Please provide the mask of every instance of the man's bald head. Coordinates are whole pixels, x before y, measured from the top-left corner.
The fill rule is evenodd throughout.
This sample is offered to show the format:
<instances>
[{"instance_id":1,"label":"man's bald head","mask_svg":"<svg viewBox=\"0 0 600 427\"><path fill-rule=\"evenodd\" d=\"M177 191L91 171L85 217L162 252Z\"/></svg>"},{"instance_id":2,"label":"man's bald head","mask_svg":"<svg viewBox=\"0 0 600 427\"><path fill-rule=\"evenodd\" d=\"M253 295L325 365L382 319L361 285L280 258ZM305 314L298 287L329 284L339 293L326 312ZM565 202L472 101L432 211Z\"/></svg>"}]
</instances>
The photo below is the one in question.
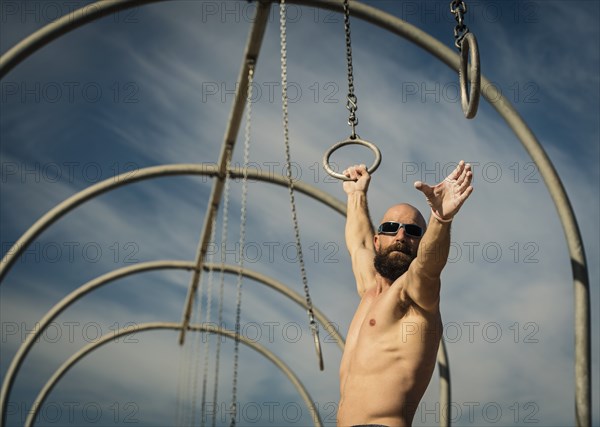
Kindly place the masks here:
<instances>
[{"instance_id":1,"label":"man's bald head","mask_svg":"<svg viewBox=\"0 0 600 427\"><path fill-rule=\"evenodd\" d=\"M383 217L380 223L388 221L392 221L399 222L407 224L415 224L421 226L425 230L427 226L426 221L423 216L418 209L411 205L407 203L402 203L390 207L386 212Z\"/></svg>"}]
</instances>

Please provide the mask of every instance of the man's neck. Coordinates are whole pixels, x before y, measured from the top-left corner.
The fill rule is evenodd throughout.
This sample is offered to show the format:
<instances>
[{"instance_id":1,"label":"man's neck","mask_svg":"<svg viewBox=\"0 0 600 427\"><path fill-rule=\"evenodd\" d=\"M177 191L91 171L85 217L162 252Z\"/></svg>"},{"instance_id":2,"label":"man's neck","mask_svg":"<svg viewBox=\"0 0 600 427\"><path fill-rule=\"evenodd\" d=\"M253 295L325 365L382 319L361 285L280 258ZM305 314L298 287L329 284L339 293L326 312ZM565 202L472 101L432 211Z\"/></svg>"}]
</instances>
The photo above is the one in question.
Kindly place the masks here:
<instances>
[{"instance_id":1,"label":"man's neck","mask_svg":"<svg viewBox=\"0 0 600 427\"><path fill-rule=\"evenodd\" d=\"M377 294L380 294L384 290L389 288L393 282L389 279L385 278L378 273L377 272L375 276L376 286L376 290Z\"/></svg>"}]
</instances>

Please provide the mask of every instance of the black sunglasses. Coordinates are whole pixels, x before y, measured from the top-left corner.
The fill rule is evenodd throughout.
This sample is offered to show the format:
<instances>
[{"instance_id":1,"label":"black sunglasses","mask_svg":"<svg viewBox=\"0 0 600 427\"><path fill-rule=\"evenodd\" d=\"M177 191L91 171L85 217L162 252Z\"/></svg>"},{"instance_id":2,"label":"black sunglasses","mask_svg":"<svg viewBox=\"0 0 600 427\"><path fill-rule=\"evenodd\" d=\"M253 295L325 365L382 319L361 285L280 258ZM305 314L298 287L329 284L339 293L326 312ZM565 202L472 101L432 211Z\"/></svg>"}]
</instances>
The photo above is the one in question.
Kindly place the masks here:
<instances>
[{"instance_id":1,"label":"black sunglasses","mask_svg":"<svg viewBox=\"0 0 600 427\"><path fill-rule=\"evenodd\" d=\"M423 233L423 229L419 226L414 224L405 224L397 222L389 222L385 222L378 226L377 234L392 235L396 235L400 228L404 228L405 232L408 236L415 237L422 237Z\"/></svg>"}]
</instances>

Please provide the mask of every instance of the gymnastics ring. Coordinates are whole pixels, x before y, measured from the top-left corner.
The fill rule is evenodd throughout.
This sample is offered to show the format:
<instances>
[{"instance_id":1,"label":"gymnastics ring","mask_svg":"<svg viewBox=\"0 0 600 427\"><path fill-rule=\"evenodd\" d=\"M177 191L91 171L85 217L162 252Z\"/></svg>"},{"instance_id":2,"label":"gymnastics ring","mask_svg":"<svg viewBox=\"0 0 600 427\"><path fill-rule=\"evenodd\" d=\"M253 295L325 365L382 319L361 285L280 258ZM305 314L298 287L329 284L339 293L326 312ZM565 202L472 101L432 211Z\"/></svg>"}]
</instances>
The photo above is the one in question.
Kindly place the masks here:
<instances>
[{"instance_id":1,"label":"gymnastics ring","mask_svg":"<svg viewBox=\"0 0 600 427\"><path fill-rule=\"evenodd\" d=\"M373 165L366 170L370 175L378 168L381 162L381 153L377 146L374 144L356 137L355 139L349 138L334 145L326 152L323 158L323 166L326 172L331 176L340 180L349 181L352 179L340 173L333 171L329 164L329 159L333 152L342 147L348 145L362 145L372 150L375 155L375 159Z\"/></svg>"},{"instance_id":2,"label":"gymnastics ring","mask_svg":"<svg viewBox=\"0 0 600 427\"><path fill-rule=\"evenodd\" d=\"M475 36L471 33L467 33L461 42L459 77L460 83L462 109L466 118L470 119L476 116L480 97L481 87L480 60L478 46ZM469 52L470 54L470 69L469 69L471 89L471 93L469 94L467 79L468 75L467 70Z\"/></svg>"}]
</instances>

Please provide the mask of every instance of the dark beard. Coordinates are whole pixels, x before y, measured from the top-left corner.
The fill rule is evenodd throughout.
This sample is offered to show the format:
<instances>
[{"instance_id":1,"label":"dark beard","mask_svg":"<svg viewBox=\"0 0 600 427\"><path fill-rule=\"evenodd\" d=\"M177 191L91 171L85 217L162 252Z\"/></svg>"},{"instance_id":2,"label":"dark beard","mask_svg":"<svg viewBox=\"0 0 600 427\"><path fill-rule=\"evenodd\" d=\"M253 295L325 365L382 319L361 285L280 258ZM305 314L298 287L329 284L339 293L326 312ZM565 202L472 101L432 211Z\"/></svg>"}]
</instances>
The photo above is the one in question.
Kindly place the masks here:
<instances>
[{"instance_id":1,"label":"dark beard","mask_svg":"<svg viewBox=\"0 0 600 427\"><path fill-rule=\"evenodd\" d=\"M408 270L409 266L416 256L415 256L408 245L398 244L376 252L374 260L374 266L377 272L383 277L393 282ZM402 253L391 253L397 251Z\"/></svg>"}]
</instances>

